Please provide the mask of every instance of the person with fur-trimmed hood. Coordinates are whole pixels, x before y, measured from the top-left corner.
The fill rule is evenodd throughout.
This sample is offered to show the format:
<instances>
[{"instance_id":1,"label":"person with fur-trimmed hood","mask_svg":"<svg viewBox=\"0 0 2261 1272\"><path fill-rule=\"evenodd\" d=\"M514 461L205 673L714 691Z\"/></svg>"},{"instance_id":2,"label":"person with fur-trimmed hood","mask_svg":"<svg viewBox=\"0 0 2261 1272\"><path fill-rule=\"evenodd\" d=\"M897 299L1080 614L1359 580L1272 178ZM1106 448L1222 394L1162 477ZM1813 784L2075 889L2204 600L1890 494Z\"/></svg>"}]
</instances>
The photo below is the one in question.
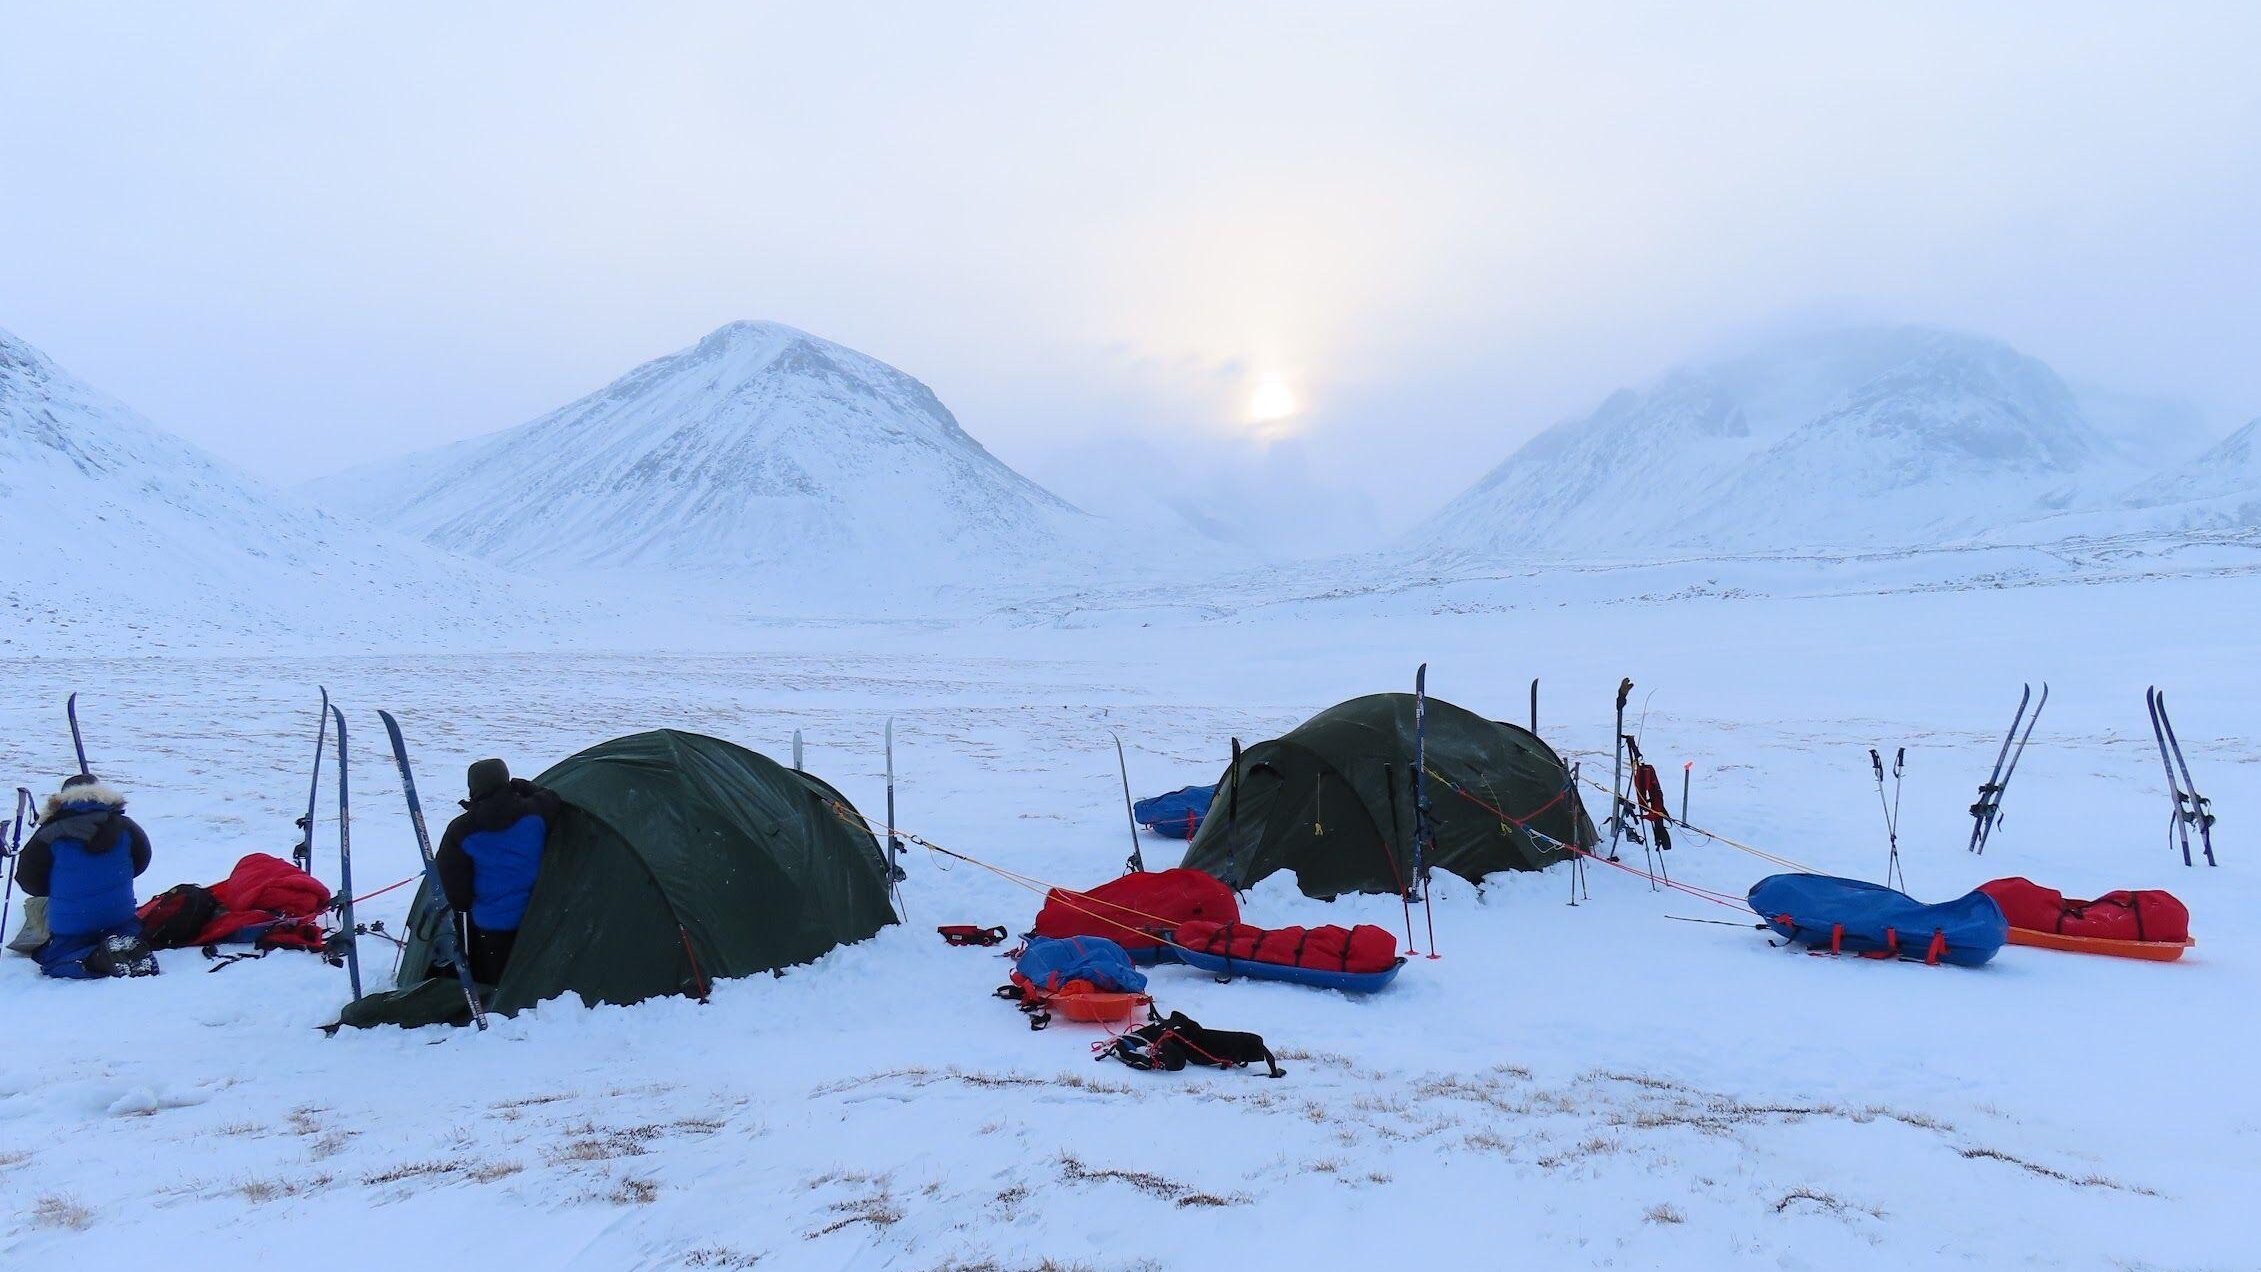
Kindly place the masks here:
<instances>
[{"instance_id":1,"label":"person with fur-trimmed hood","mask_svg":"<svg viewBox=\"0 0 2261 1272\"><path fill-rule=\"evenodd\" d=\"M468 960L474 981L497 985L510 955L540 869L548 832L557 820L563 804L557 793L511 776L503 760L486 758L471 765L467 774L468 798L460 803L466 811L451 822L436 853L434 865L450 906L467 920Z\"/></svg>"},{"instance_id":2,"label":"person with fur-trimmed hood","mask_svg":"<svg viewBox=\"0 0 2261 1272\"><path fill-rule=\"evenodd\" d=\"M90 774L82 773L66 780L60 790L45 800L41 825L20 852L14 879L29 897L45 897L48 938L35 954L44 974L68 980L151 974L157 970L155 959L141 942L133 881L149 867L152 847L144 830L124 814L125 796Z\"/></svg>"}]
</instances>

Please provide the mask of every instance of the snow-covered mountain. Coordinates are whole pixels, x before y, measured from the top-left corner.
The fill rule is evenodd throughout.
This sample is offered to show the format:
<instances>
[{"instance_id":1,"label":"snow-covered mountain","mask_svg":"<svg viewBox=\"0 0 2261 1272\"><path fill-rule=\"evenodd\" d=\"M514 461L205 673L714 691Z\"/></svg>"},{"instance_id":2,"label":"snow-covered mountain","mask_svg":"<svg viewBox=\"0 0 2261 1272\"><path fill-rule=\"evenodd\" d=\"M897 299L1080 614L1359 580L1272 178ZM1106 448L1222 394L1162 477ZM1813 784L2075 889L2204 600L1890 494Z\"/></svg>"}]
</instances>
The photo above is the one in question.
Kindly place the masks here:
<instances>
[{"instance_id":1,"label":"snow-covered mountain","mask_svg":"<svg viewBox=\"0 0 2261 1272\"><path fill-rule=\"evenodd\" d=\"M2161 454L2140 444L2146 429L2172 436L2163 447L2184 447L2192 427L2187 410L2135 397L2076 393L2047 365L1995 341L1923 327L1837 331L1782 342L1741 357L1668 374L1644 389L1618 392L1590 415L1546 430L1415 532L1414 546L1436 552L1490 556L1632 552L1657 549L1747 551L1821 547L1917 546L1956 540L2076 509L2111 508Z\"/></svg>"},{"instance_id":2,"label":"snow-covered mountain","mask_svg":"<svg viewBox=\"0 0 2261 1272\"><path fill-rule=\"evenodd\" d=\"M593 394L510 430L322 479L311 486L327 503L452 549L518 568L557 572L599 568L797 578L831 591L863 584L988 583L1023 572L1091 562L1101 555L1105 527L999 461L967 434L927 385L876 359L779 323L737 322L718 329L692 347L645 364Z\"/></svg>"},{"instance_id":3,"label":"snow-covered mountain","mask_svg":"<svg viewBox=\"0 0 2261 1272\"><path fill-rule=\"evenodd\" d=\"M361 526L331 518L155 427L129 408L74 377L28 343L0 329L0 540L9 544L8 567L0 581L13 620L0 635L0 651L16 648L55 653L196 648L254 634L260 641L360 639L387 627L475 629L485 620L472 600L472 570L413 543L389 543Z\"/></svg>"},{"instance_id":4,"label":"snow-covered mountain","mask_svg":"<svg viewBox=\"0 0 2261 1272\"><path fill-rule=\"evenodd\" d=\"M2128 494L2128 503L2149 513L2155 524L2194 529L2261 528L2261 418L2257 418L2197 457L2145 481Z\"/></svg>"}]
</instances>

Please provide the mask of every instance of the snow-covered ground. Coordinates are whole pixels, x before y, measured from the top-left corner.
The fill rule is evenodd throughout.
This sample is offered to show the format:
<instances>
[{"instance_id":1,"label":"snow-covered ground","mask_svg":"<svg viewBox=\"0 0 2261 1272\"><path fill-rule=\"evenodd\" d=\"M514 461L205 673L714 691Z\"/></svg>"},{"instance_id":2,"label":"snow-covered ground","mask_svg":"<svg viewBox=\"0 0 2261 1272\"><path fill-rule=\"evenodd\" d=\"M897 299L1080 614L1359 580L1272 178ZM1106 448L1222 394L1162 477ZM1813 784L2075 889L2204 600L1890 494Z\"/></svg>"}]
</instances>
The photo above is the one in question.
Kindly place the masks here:
<instances>
[{"instance_id":1,"label":"snow-covered ground","mask_svg":"<svg viewBox=\"0 0 2261 1272\"><path fill-rule=\"evenodd\" d=\"M2190 902L2199 946L2179 965L2148 965L2013 948L1979 971L1815 957L1772 947L1737 914L1598 868L1575 908L1565 872L1438 887L1436 947L1373 1000L1158 970L1161 1004L1269 1038L1290 1072L1145 1074L1091 1060L1096 1028L1061 1024L1039 1035L988 993L1006 973L995 952L944 948L935 923L1027 924L1038 898L970 865L914 858L904 926L785 975L719 985L713 999L591 1010L556 1003L475 1032L318 1033L346 996L344 973L289 953L207 974L196 951L167 953L161 978L90 985L43 982L26 959L0 960L14 1046L0 1054L0 1266L35 1268L177 1261L188 1251L367 1268L432 1256L533 1269L1398 1267L2254 1267L2261 1099L2252 1081L2261 921L2248 825L2261 790L2260 689L2246 664L2261 585L2246 573L2081 575L2084 586L1810 588L1798 564L1766 595L1655 571L1510 578L1474 600L1463 585L1379 597L1357 587L1208 622L1158 606L1054 615L1046 626L749 626L737 651L1 659L0 777L45 786L69 766L59 703L76 688L97 766L127 790L158 851L142 891L219 877L245 851L287 852L303 790L318 682L344 703L353 727L356 880L365 891L411 873L416 857L373 711L398 711L440 809L467 761L494 752L527 773L598 739L657 724L704 730L780 755L800 727L812 767L876 812L882 721L896 719L903 824L969 855L1070 885L1110 878L1127 849L1109 730L1123 732L1140 794L1215 777L1229 736L1266 737L1342 697L1407 686L1422 659L1438 696L1517 720L1538 675L1543 733L1578 754L1607 756L1610 690L1628 674L1660 769L1695 761L1694 821L1828 871L1877 877L1885 846L1866 748L1909 747L1903 842L1911 890L1942 899L1996 875L2024 874L2074 894L2165 885ZM2164 796L2141 702L2148 682L2167 687L2198 779L2221 813L2221 868L2187 870L2162 847ZM1988 854L1966 854L1967 806L2025 679L2054 691ZM1394 900L1307 901L1277 878L1248 898L1252 921L1402 923ZM1737 895L1773 866L1700 839L1674 850L1674 875ZM323 822L319 870L334 881L334 826ZM406 889L365 908L397 922Z\"/></svg>"}]
</instances>

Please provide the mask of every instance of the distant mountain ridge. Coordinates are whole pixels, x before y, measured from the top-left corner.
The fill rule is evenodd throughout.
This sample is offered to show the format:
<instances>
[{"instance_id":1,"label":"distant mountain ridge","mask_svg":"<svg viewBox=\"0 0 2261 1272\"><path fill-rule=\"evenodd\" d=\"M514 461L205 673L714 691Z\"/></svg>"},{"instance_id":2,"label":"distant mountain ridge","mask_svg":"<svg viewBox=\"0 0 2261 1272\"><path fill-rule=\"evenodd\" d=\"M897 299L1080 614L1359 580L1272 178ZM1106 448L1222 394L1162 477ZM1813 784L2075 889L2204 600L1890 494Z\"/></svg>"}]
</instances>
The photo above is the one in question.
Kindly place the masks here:
<instances>
[{"instance_id":1,"label":"distant mountain ridge","mask_svg":"<svg viewBox=\"0 0 2261 1272\"><path fill-rule=\"evenodd\" d=\"M98 652L186 647L243 636L323 639L446 622L476 628L480 620L458 601L471 570L412 543L388 541L357 525L339 521L198 449L76 378L23 339L0 329L0 540L10 544L10 566L0 581L20 622L9 632L35 629L42 649Z\"/></svg>"},{"instance_id":2,"label":"distant mountain ridge","mask_svg":"<svg viewBox=\"0 0 2261 1272\"><path fill-rule=\"evenodd\" d=\"M2130 491L2129 502L2136 507L2168 516L2173 524L2183 528L2240 528L2261 526L2261 418L2256 418L2199 456L2155 476Z\"/></svg>"},{"instance_id":3,"label":"distant mountain ridge","mask_svg":"<svg viewBox=\"0 0 2261 1272\"><path fill-rule=\"evenodd\" d=\"M764 572L893 583L977 579L1096 557L1099 523L1001 462L969 435L926 384L876 359L781 323L737 321L685 349L648 362L593 393L517 428L311 482L324 501L448 549L531 570L617 568L721 574Z\"/></svg>"},{"instance_id":4,"label":"distant mountain ridge","mask_svg":"<svg viewBox=\"0 0 2261 1272\"><path fill-rule=\"evenodd\" d=\"M1827 547L1921 546L1967 539L2076 511L2124 512L2162 454L2187 448L2197 429L2194 413L2170 403L2073 389L2050 367L1997 341L1919 326L1832 332L1783 341L1737 358L1668 373L1644 388L1615 393L1591 414L1545 430L1414 532L1411 545L1430 552L1484 556L1630 554L1652 551L1767 551Z\"/></svg>"}]
</instances>

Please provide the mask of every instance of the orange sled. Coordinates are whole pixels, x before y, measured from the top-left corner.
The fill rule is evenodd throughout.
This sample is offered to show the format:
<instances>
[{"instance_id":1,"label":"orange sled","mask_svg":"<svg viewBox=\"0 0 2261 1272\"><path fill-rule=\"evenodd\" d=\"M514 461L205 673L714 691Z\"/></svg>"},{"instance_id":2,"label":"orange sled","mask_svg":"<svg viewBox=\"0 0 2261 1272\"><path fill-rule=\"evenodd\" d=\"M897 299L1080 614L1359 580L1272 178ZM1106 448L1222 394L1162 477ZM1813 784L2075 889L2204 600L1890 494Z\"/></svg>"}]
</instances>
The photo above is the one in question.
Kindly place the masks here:
<instances>
[{"instance_id":1,"label":"orange sled","mask_svg":"<svg viewBox=\"0 0 2261 1272\"><path fill-rule=\"evenodd\" d=\"M1151 1002L1150 996L1140 993L1091 992L1059 995L1043 1000L1044 1008L1068 1020L1087 1023L1116 1023L1132 1019Z\"/></svg>"},{"instance_id":2,"label":"orange sled","mask_svg":"<svg viewBox=\"0 0 2261 1272\"><path fill-rule=\"evenodd\" d=\"M2010 944L2074 952L2098 954L2152 961L2174 961L2180 959L2187 948L2195 944L2195 939L2178 942L2147 941L2063 935L2040 930L2012 927L2007 930Z\"/></svg>"}]
</instances>

